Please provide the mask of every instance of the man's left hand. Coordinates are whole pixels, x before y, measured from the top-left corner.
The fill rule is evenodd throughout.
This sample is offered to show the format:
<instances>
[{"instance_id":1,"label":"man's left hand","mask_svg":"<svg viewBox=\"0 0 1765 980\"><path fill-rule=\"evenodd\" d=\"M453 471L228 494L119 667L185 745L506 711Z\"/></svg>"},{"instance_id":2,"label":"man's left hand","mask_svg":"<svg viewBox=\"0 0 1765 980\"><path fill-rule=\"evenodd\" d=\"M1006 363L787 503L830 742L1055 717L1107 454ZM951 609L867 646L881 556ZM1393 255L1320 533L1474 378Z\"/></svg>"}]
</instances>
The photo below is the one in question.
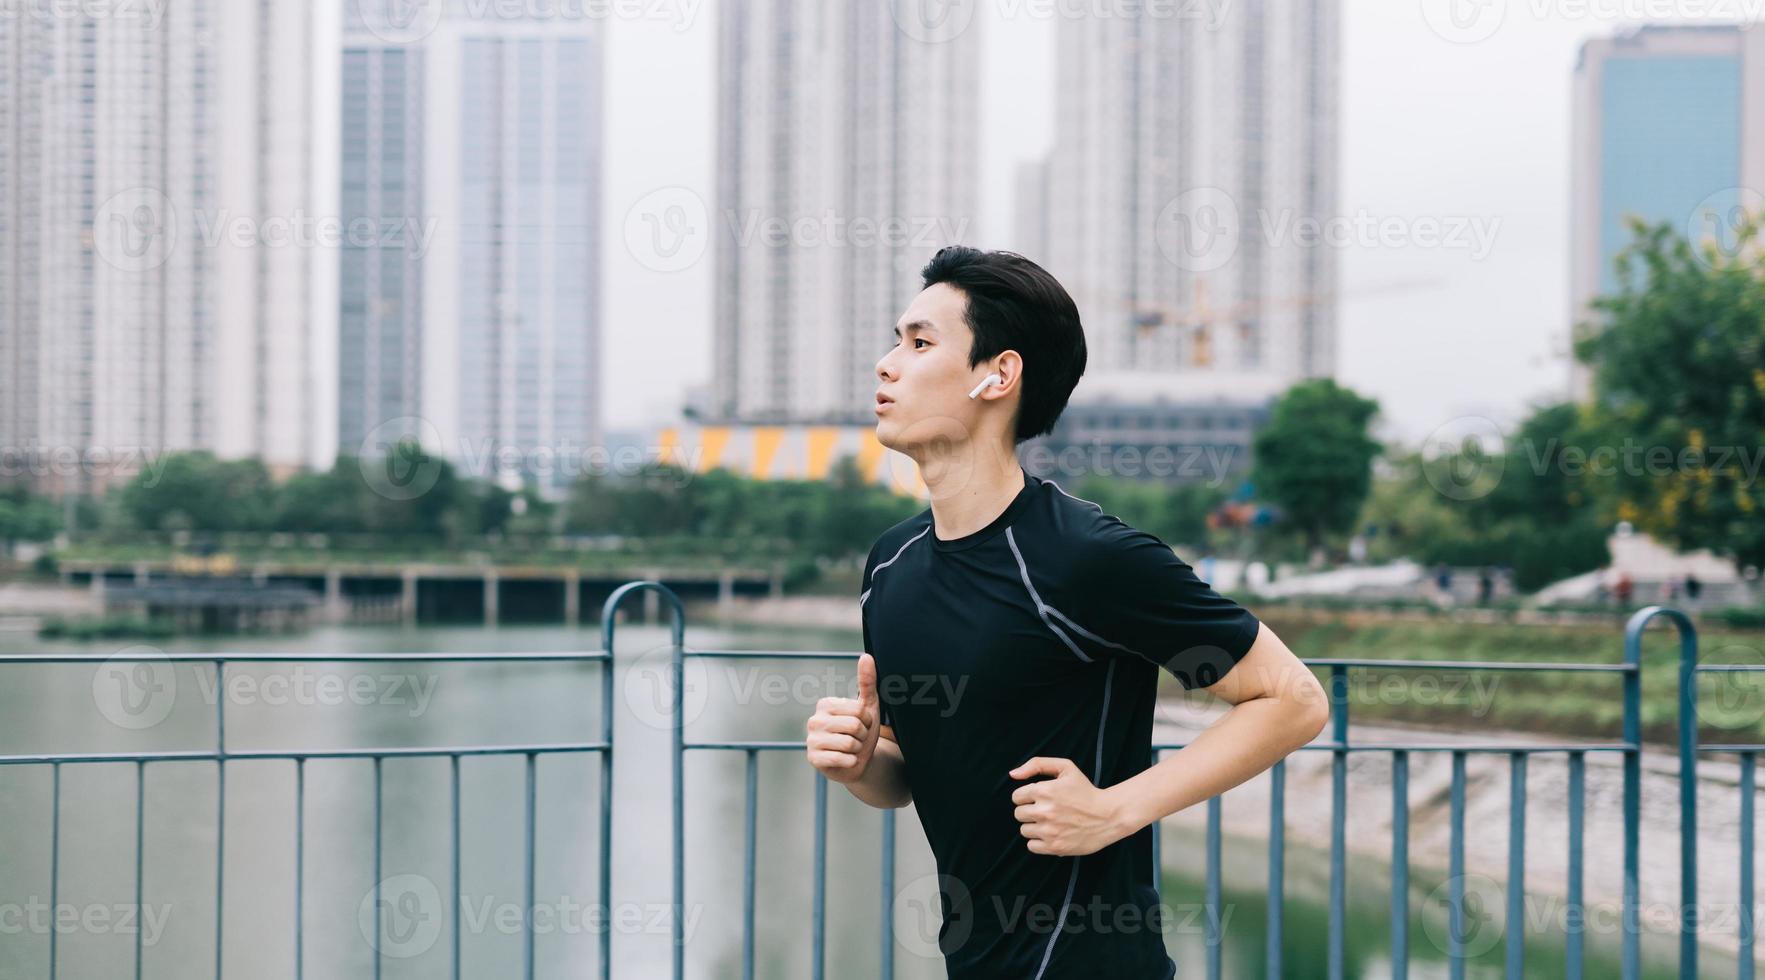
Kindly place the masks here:
<instances>
[{"instance_id":1,"label":"man's left hand","mask_svg":"<svg viewBox=\"0 0 1765 980\"><path fill-rule=\"evenodd\" d=\"M1020 786L1011 794L1020 828L1031 853L1065 856L1087 855L1101 849L1131 833L1116 796L1095 786L1072 760L1052 757L1034 757L1009 772L1014 779L1028 779L1040 776L1054 777Z\"/></svg>"}]
</instances>

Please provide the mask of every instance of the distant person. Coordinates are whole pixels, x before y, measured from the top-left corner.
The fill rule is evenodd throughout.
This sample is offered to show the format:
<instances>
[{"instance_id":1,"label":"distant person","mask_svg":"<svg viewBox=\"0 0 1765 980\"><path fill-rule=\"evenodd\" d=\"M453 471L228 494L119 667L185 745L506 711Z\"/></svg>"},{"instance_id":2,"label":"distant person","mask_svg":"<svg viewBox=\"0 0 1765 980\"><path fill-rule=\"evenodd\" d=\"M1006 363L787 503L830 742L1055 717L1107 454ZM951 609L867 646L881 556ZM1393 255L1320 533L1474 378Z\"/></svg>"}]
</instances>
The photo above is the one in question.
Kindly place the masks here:
<instances>
[{"instance_id":1,"label":"distant person","mask_svg":"<svg viewBox=\"0 0 1765 980\"><path fill-rule=\"evenodd\" d=\"M1620 610L1626 610L1630 607L1634 586L1634 582L1627 571L1620 571L1614 587L1614 593Z\"/></svg>"},{"instance_id":2,"label":"distant person","mask_svg":"<svg viewBox=\"0 0 1765 980\"><path fill-rule=\"evenodd\" d=\"M866 558L859 601L863 640L856 698L822 698L807 723L806 755L814 768L871 807L914 806L941 878L938 943L949 978L1170 980L1177 970L1167 951L1152 848L1157 822L1263 772L1320 733L1330 714L1319 682L1266 624L1200 579L1165 543L1022 469L1017 444L1052 430L1086 365L1079 310L1056 278L1019 254L950 245L922 269L923 287L902 314L877 366L877 441L913 459L929 491L930 507L884 531ZM1189 746L1152 765L1153 711L1162 672L1234 705Z\"/></svg>"},{"instance_id":3,"label":"distant person","mask_svg":"<svg viewBox=\"0 0 1765 980\"><path fill-rule=\"evenodd\" d=\"M1695 611L1699 609L1702 584L1695 574L1687 572L1684 579L1684 586L1686 597L1686 603L1689 609Z\"/></svg>"},{"instance_id":4,"label":"distant person","mask_svg":"<svg viewBox=\"0 0 1765 980\"><path fill-rule=\"evenodd\" d=\"M1485 566L1480 569L1478 584L1478 604L1486 606L1491 602L1494 582L1491 569Z\"/></svg>"}]
</instances>

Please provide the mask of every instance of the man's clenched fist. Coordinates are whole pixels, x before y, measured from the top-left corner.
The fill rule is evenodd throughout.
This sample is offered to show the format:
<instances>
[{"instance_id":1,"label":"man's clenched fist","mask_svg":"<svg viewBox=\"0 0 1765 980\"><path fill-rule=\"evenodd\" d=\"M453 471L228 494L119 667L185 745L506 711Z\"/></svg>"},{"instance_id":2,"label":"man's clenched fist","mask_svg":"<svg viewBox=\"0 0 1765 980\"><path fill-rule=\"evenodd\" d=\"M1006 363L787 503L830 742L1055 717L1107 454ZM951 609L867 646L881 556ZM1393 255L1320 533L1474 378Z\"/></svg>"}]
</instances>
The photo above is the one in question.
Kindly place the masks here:
<instances>
[{"instance_id":1,"label":"man's clenched fist","mask_svg":"<svg viewBox=\"0 0 1765 980\"><path fill-rule=\"evenodd\" d=\"M880 729L880 707L876 692L876 671L874 657L864 652L858 659L858 698L823 697L818 701L815 712L807 721L806 751L810 763L830 780L848 784L863 777L873 756Z\"/></svg>"}]
</instances>

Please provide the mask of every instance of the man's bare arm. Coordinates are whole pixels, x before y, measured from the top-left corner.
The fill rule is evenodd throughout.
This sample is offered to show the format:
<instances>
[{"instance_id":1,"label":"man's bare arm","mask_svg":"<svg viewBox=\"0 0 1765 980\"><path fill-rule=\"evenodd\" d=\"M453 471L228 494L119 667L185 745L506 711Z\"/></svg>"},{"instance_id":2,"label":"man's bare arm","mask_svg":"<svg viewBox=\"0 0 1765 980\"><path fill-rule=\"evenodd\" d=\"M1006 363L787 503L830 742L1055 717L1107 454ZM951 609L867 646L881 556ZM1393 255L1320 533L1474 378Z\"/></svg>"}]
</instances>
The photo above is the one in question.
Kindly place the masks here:
<instances>
[{"instance_id":1,"label":"man's bare arm","mask_svg":"<svg viewBox=\"0 0 1765 980\"><path fill-rule=\"evenodd\" d=\"M806 750L808 761L829 780L841 783L858 799L877 808L897 808L912 802L906 779L904 758L890 726L880 723L881 708L876 689L875 659L867 652L858 657L858 698L821 697L815 712L806 722Z\"/></svg>"},{"instance_id":2,"label":"man's bare arm","mask_svg":"<svg viewBox=\"0 0 1765 980\"><path fill-rule=\"evenodd\" d=\"M904 757L890 727L884 725L875 746L870 762L861 778L846 784L847 789L857 798L868 805L879 808L902 808L912 802L906 778Z\"/></svg>"},{"instance_id":3,"label":"man's bare arm","mask_svg":"<svg viewBox=\"0 0 1765 980\"><path fill-rule=\"evenodd\" d=\"M1331 715L1324 689L1313 674L1264 623L1250 649L1218 682L1202 688L1234 706L1181 749L1166 756L1157 764L1105 791L1116 798L1123 836L1247 781L1319 735Z\"/></svg>"}]
</instances>

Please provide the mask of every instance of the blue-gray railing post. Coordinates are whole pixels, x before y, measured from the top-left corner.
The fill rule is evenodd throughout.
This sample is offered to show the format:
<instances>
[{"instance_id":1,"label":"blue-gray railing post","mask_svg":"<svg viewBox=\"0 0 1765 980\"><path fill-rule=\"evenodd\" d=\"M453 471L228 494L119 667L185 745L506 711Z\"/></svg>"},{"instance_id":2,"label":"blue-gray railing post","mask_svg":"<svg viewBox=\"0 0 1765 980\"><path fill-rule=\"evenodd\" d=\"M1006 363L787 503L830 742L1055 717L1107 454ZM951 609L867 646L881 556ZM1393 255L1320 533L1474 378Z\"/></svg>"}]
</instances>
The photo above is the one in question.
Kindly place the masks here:
<instances>
[{"instance_id":1,"label":"blue-gray railing post","mask_svg":"<svg viewBox=\"0 0 1765 980\"><path fill-rule=\"evenodd\" d=\"M607 651L590 652L450 653L325 653L317 656L283 653L127 652L111 655L27 653L0 657L0 664L138 665L215 667L215 725L213 749L142 752L45 752L0 754L0 766L50 766L51 775L50 905L58 908L60 871L61 771L66 764L135 763L135 891L137 909L144 894L146 777L149 762L216 762L217 768L215 897L213 971L217 980L224 975L226 763L236 760L293 762L295 791L293 967L296 980L304 973L305 763L313 759L370 761L374 775L373 890L375 933L370 939L376 976L381 969L380 922L382 918L383 798L382 765L385 758L450 758L452 970L456 978L460 968L460 878L459 757L525 754L527 759L526 894L529 906L525 931L527 972L533 972L534 803L537 755L544 753L601 753L604 766L611 761L611 657ZM288 748L235 750L228 747L226 735L227 670L234 663L373 663L396 662L474 663L505 662L602 662L602 700L606 718L601 742L512 745L470 745L326 749ZM603 859L600 892L604 904L610 902L611 773L604 771L602 807ZM601 935L602 977L611 980L609 931ZM143 968L143 936L135 930L133 975L140 978ZM49 931L50 980L55 980L58 929Z\"/></svg>"},{"instance_id":2,"label":"blue-gray railing post","mask_svg":"<svg viewBox=\"0 0 1765 980\"><path fill-rule=\"evenodd\" d=\"M615 616L618 605L628 595L639 590L653 590L668 602L672 620L671 633L670 683L671 687L673 864L672 875L673 904L671 929L673 976L678 980L684 976L684 944L683 921L684 908L683 689L684 610L678 596L666 586L654 581L635 581L620 586L605 601L602 611L602 647L608 658L606 670L613 671ZM610 868L610 808L603 807L602 848L603 869ZM603 690L604 741L611 745L612 695L610 683ZM610 977L610 920L601 935L604 976ZM603 771L603 800L611 799L611 755L609 751ZM612 912L608 891L610 876L603 876L602 904L610 917Z\"/></svg>"},{"instance_id":3,"label":"blue-gray railing post","mask_svg":"<svg viewBox=\"0 0 1765 980\"><path fill-rule=\"evenodd\" d=\"M1680 636L1678 718L1681 860L1680 957L1680 976L1691 977L1697 976L1697 840L1696 798L1697 762L1696 672L1697 663L1695 627L1684 613L1677 609L1655 605L1640 609L1627 620L1624 638L1627 660L1640 664L1641 635L1648 622L1658 616L1664 616L1676 626Z\"/></svg>"},{"instance_id":4,"label":"blue-gray railing post","mask_svg":"<svg viewBox=\"0 0 1765 980\"><path fill-rule=\"evenodd\" d=\"M1331 980L1343 980L1345 948L1346 891L1346 842L1345 829L1347 814L1346 776L1347 772L1347 749L1349 742L1349 699L1347 667L1339 664L1331 666L1332 773L1332 816L1328 943L1328 975Z\"/></svg>"}]
</instances>

